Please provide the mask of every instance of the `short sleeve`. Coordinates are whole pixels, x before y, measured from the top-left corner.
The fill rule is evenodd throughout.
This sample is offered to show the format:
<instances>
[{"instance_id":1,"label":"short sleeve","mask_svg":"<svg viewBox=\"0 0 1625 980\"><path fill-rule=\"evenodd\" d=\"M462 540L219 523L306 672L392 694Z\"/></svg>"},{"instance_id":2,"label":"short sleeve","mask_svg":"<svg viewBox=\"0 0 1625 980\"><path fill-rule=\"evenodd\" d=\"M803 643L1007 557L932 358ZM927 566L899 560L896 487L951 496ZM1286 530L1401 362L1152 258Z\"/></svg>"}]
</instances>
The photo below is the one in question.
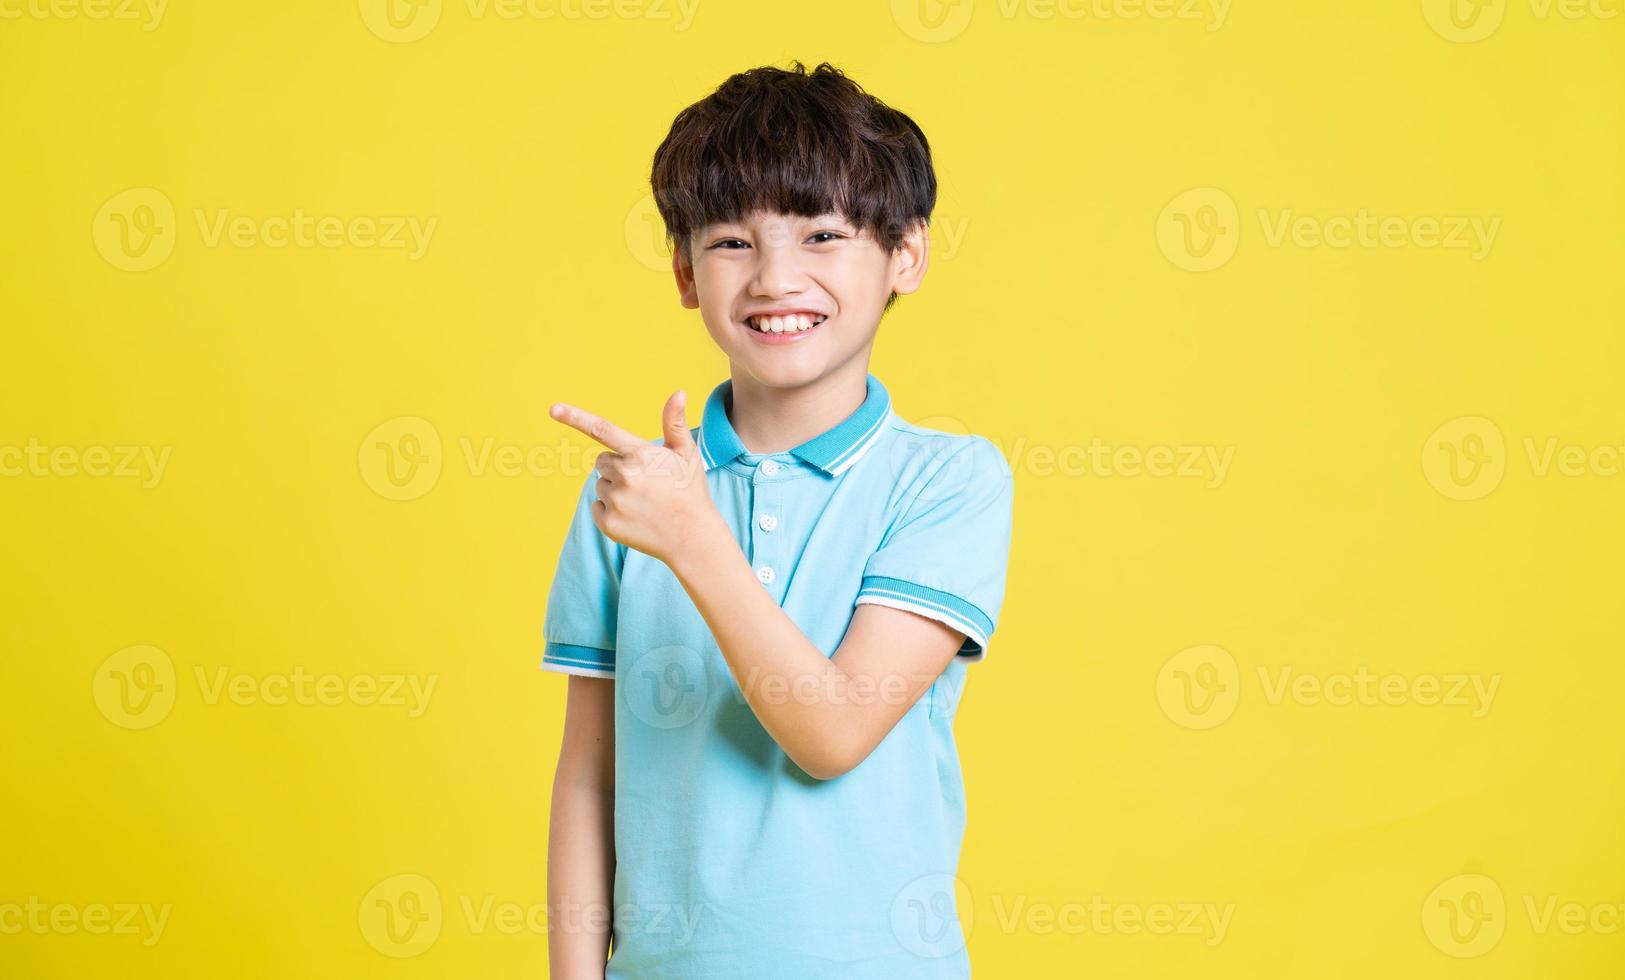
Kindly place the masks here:
<instances>
[{"instance_id":1,"label":"short sleeve","mask_svg":"<svg viewBox=\"0 0 1625 980\"><path fill-rule=\"evenodd\" d=\"M596 499L597 471L590 470L576 502L575 510L562 547L548 597L543 628L544 648L540 669L597 677L614 677L618 598L627 548L601 533L592 520L591 508Z\"/></svg>"},{"instance_id":2,"label":"short sleeve","mask_svg":"<svg viewBox=\"0 0 1625 980\"><path fill-rule=\"evenodd\" d=\"M993 442L974 435L927 477L921 489L867 561L856 604L873 603L910 611L944 623L967 635L957 655L969 663L983 660L1002 605L1012 528L1013 484L1011 469Z\"/></svg>"}]
</instances>

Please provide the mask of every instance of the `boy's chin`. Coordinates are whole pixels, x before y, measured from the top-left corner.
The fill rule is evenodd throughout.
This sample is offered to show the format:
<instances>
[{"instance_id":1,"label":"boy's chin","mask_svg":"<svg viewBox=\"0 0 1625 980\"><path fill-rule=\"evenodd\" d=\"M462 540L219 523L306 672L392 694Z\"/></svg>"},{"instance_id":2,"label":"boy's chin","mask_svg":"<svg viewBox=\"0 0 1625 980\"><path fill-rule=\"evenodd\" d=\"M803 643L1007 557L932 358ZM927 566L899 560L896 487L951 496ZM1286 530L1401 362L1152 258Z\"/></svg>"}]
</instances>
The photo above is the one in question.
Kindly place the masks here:
<instances>
[{"instance_id":1,"label":"boy's chin","mask_svg":"<svg viewBox=\"0 0 1625 980\"><path fill-rule=\"evenodd\" d=\"M741 367L759 384L765 387L790 389L802 387L818 380L828 374L826 361L822 358L786 351L747 351L741 352L732 359L737 367Z\"/></svg>"}]
</instances>

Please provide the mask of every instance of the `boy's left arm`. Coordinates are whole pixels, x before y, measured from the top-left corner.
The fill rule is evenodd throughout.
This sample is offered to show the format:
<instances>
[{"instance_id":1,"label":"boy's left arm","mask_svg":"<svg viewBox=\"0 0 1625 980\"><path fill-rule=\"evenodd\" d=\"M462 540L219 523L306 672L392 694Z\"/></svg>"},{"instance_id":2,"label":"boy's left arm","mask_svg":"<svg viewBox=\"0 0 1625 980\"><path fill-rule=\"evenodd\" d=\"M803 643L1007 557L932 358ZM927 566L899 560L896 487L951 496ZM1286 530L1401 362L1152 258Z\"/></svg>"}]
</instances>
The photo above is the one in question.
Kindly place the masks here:
<instances>
[{"instance_id":1,"label":"boy's left arm","mask_svg":"<svg viewBox=\"0 0 1625 980\"><path fill-rule=\"evenodd\" d=\"M611 448L596 459L598 501L592 505L593 521L607 537L662 560L671 568L710 627L737 683L758 719L787 755L808 774L822 780L837 777L863 761L955 657L967 635L928 617L878 604L860 604L834 657L825 657L761 585L726 523L710 499L703 463L685 421L683 391L667 401L663 415L664 445L650 443L589 412L559 402L549 414Z\"/></svg>"},{"instance_id":2,"label":"boy's left arm","mask_svg":"<svg viewBox=\"0 0 1625 980\"><path fill-rule=\"evenodd\" d=\"M966 636L940 622L909 612L874 604L859 605L834 657L827 657L808 638L756 578L732 534L719 518L720 531L668 561L711 629L735 679L759 721L789 757L814 778L829 779L841 775L863 761L955 657Z\"/></svg>"}]
</instances>

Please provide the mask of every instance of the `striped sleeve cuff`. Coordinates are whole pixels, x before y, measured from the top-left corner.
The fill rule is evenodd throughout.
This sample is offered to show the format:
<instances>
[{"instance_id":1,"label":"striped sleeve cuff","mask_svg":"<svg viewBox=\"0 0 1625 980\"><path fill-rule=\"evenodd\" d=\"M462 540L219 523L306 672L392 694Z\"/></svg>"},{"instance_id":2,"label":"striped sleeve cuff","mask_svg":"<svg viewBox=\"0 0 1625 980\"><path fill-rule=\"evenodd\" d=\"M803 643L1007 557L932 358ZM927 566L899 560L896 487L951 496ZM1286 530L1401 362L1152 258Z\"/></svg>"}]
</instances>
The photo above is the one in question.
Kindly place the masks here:
<instances>
[{"instance_id":1,"label":"striped sleeve cuff","mask_svg":"<svg viewBox=\"0 0 1625 980\"><path fill-rule=\"evenodd\" d=\"M955 595L899 579L882 576L864 576L855 604L869 603L910 611L946 624L966 634L966 638L957 655L968 662L978 662L985 658L987 641L993 629L993 622L974 605Z\"/></svg>"},{"instance_id":2,"label":"striped sleeve cuff","mask_svg":"<svg viewBox=\"0 0 1625 980\"><path fill-rule=\"evenodd\" d=\"M593 677L610 678L614 676L615 650L546 641L544 655L540 665L541 669Z\"/></svg>"}]
</instances>

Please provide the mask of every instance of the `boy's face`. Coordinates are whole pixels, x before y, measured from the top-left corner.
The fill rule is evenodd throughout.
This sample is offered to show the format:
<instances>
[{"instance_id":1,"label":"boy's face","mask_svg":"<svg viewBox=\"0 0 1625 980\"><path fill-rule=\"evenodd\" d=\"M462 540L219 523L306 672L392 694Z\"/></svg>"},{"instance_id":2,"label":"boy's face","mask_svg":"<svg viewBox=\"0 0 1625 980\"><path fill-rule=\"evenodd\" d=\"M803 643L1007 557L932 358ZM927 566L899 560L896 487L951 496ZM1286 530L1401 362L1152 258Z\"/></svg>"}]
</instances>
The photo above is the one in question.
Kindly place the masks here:
<instances>
[{"instance_id":1,"label":"boy's face","mask_svg":"<svg viewBox=\"0 0 1625 980\"><path fill-rule=\"evenodd\" d=\"M759 211L739 221L707 225L690 239L691 266L685 262L679 249L672 261L683 306L700 310L708 332L734 365L768 387L795 387L815 381L858 358L865 364L889 292L911 293L918 289L927 264L929 247L923 223L910 230L901 249L891 254L869 232L860 232L841 215L831 214L814 218ZM762 332L757 313L807 314L817 324L806 330L781 322L782 332Z\"/></svg>"}]
</instances>

